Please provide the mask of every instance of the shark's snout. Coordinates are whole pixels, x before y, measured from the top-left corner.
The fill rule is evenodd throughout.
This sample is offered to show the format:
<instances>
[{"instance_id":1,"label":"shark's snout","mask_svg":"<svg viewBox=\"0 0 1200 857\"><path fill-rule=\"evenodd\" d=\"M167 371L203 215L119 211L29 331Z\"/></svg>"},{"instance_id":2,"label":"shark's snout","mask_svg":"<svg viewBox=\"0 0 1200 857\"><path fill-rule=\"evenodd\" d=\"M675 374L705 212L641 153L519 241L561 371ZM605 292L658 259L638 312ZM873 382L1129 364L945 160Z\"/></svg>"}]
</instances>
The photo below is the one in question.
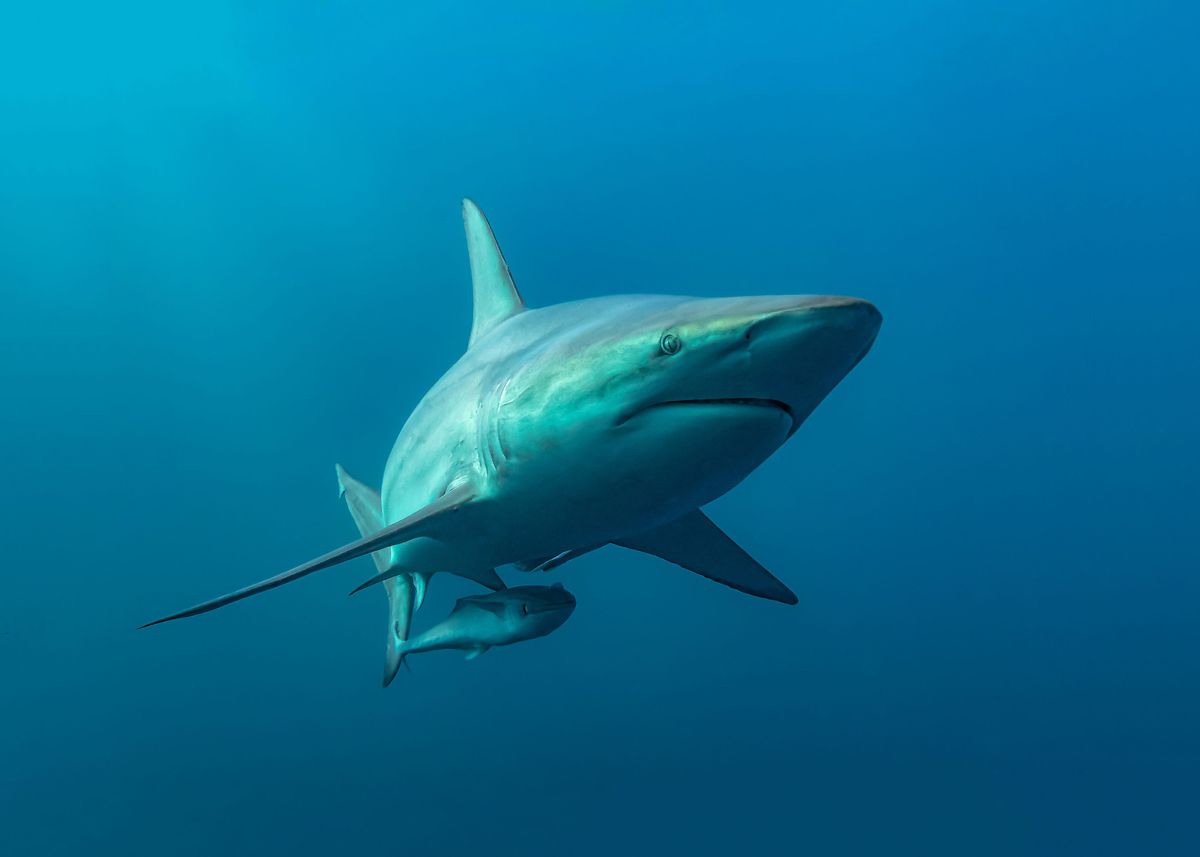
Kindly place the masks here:
<instances>
[{"instance_id":1,"label":"shark's snout","mask_svg":"<svg viewBox=\"0 0 1200 857\"><path fill-rule=\"evenodd\" d=\"M820 315L830 317L831 322L850 330L857 331L873 340L879 329L882 322L882 313L870 302L859 298L847 297L829 297L822 299L822 303L812 309Z\"/></svg>"},{"instance_id":2,"label":"shark's snout","mask_svg":"<svg viewBox=\"0 0 1200 857\"><path fill-rule=\"evenodd\" d=\"M836 296L814 296L796 299L792 304L763 313L755 324L756 328L797 322L806 326L818 326L849 334L858 333L873 340L882 322L882 313L870 302L861 298Z\"/></svg>"},{"instance_id":3,"label":"shark's snout","mask_svg":"<svg viewBox=\"0 0 1200 857\"><path fill-rule=\"evenodd\" d=\"M863 323L877 328L882 319L882 314L871 302L864 299L852 297L835 297L829 298L825 307L859 320Z\"/></svg>"},{"instance_id":4,"label":"shark's snout","mask_svg":"<svg viewBox=\"0 0 1200 857\"><path fill-rule=\"evenodd\" d=\"M787 364L798 359L806 372L842 369L846 373L864 356L874 342L882 322L882 314L873 304L860 298L836 296L807 296L790 299L787 303L770 305L758 314L747 330L746 347L762 360L777 360Z\"/></svg>"},{"instance_id":5,"label":"shark's snout","mask_svg":"<svg viewBox=\"0 0 1200 857\"><path fill-rule=\"evenodd\" d=\"M822 320L823 324L840 332L853 356L846 371L852 369L863 359L874 343L882 323L882 314L871 302L862 299L850 297L830 297L822 299L822 303L812 309Z\"/></svg>"}]
</instances>

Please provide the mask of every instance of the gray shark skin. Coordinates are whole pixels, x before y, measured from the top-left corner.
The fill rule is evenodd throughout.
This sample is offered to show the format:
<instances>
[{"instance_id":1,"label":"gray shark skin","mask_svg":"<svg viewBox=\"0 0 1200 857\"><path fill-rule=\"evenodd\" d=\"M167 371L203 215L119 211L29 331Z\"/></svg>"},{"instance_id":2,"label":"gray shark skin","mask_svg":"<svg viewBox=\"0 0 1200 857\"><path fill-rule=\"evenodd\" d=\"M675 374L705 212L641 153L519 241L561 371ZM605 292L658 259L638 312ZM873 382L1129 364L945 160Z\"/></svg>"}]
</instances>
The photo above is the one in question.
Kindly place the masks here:
<instances>
[{"instance_id":1,"label":"gray shark skin","mask_svg":"<svg viewBox=\"0 0 1200 857\"><path fill-rule=\"evenodd\" d=\"M449 617L413 639L403 640L393 628L382 682L386 688L408 655L446 649L464 650L470 660L494 646L504 646L548 635L562 625L576 608L575 597L558 583L551 586L526 585L508 588L501 591L458 599Z\"/></svg>"},{"instance_id":2,"label":"gray shark skin","mask_svg":"<svg viewBox=\"0 0 1200 857\"><path fill-rule=\"evenodd\" d=\"M404 640L431 574L446 571L500 590L497 565L551 569L607 543L649 553L738 590L785 603L796 603L793 592L741 549L699 510L730 490L782 445L873 345L882 319L878 310L864 299L813 295L701 298L657 295L610 296L538 308L525 307L487 220L475 204L465 199L463 209L474 292L474 317L468 350L426 394L405 423L388 458L379 495L338 468L339 481L362 538L284 573L148 624L204 613L356 557L373 554L377 573L366 585L383 581L392 607L388 625Z\"/></svg>"}]
</instances>

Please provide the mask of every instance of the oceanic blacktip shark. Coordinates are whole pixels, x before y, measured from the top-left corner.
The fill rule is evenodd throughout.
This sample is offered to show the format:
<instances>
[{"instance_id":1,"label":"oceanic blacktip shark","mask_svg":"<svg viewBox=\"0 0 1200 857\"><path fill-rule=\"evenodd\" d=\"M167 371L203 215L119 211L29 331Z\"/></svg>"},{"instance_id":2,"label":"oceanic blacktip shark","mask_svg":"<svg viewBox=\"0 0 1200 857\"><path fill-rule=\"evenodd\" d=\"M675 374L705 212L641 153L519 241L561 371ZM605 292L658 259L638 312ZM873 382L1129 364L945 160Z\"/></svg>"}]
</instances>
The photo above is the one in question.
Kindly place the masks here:
<instances>
[{"instance_id":1,"label":"oceanic blacktip shark","mask_svg":"<svg viewBox=\"0 0 1200 857\"><path fill-rule=\"evenodd\" d=\"M473 659L494 646L508 645L544 636L559 628L573 612L576 602L573 595L557 583L551 586L530 585L513 587L496 592L459 599L450 615L440 623L406 642L394 638L389 648L383 681L384 687L390 683L400 665L411 654L447 649L465 650L467 659Z\"/></svg>"},{"instance_id":2,"label":"oceanic blacktip shark","mask_svg":"<svg viewBox=\"0 0 1200 857\"><path fill-rule=\"evenodd\" d=\"M378 573L369 583L386 582L390 600L389 634L403 641L430 574L447 571L500 590L497 565L548 569L609 543L657 556L744 593L791 604L797 596L724 534L700 509L738 484L791 436L814 409L871 348L882 320L879 311L863 299L823 296L775 296L708 298L650 295L610 296L538 308L526 308L485 216L467 199L463 211L474 296L474 316L467 351L424 396L402 428L385 467L380 495L338 470L339 479L363 538L271 578L148 624L202 614L354 558L373 553Z\"/></svg>"}]
</instances>

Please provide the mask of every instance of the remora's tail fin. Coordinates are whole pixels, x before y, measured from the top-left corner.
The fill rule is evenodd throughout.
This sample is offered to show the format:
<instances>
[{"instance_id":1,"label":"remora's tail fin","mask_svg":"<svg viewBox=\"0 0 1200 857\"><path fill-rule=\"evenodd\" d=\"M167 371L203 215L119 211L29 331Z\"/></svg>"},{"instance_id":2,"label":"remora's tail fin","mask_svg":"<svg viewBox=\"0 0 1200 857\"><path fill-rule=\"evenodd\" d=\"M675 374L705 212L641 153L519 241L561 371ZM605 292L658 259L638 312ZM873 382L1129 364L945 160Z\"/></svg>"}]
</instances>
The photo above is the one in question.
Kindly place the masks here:
<instances>
[{"instance_id":1,"label":"remora's tail fin","mask_svg":"<svg viewBox=\"0 0 1200 857\"><path fill-rule=\"evenodd\" d=\"M363 538L271 578L146 624L143 628L208 612L259 593L281 586L320 570L436 531L451 516L475 499L474 489L463 484L417 512L371 536Z\"/></svg>"}]
</instances>

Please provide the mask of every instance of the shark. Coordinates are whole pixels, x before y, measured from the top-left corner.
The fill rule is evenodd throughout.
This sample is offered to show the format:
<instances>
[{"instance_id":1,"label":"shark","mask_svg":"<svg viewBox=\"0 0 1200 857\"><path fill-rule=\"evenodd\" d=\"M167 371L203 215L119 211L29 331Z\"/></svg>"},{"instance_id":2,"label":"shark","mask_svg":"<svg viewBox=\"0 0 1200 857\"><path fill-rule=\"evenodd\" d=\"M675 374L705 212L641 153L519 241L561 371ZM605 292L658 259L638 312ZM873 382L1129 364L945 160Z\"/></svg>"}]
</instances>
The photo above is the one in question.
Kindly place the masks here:
<instances>
[{"instance_id":1,"label":"shark","mask_svg":"<svg viewBox=\"0 0 1200 857\"><path fill-rule=\"evenodd\" d=\"M462 207L473 294L473 317L466 351L425 394L405 422L388 457L378 492L337 467L338 481L361 538L272 577L148 623L144 627L207 613L359 557L372 555L376 573L361 588L382 583L389 598L389 650L406 640L432 575L449 572L495 591L505 588L496 567L549 571L607 544L649 554L740 592L786 604L798 602L793 591L725 534L701 509L734 488L795 434L812 412L872 348L881 325L881 312L866 299L826 295L774 295L707 298L656 294L613 295L539 307L526 306L486 216L469 198Z\"/></svg>"},{"instance_id":2,"label":"shark","mask_svg":"<svg viewBox=\"0 0 1200 857\"><path fill-rule=\"evenodd\" d=\"M389 648L382 684L387 687L408 655L446 649L457 649L466 652L466 659L471 660L495 646L504 646L545 636L558 629L575 609L576 599L560 582L550 586L528 585L510 587L497 592L460 598L446 619L410 640L396 640Z\"/></svg>"}]
</instances>

